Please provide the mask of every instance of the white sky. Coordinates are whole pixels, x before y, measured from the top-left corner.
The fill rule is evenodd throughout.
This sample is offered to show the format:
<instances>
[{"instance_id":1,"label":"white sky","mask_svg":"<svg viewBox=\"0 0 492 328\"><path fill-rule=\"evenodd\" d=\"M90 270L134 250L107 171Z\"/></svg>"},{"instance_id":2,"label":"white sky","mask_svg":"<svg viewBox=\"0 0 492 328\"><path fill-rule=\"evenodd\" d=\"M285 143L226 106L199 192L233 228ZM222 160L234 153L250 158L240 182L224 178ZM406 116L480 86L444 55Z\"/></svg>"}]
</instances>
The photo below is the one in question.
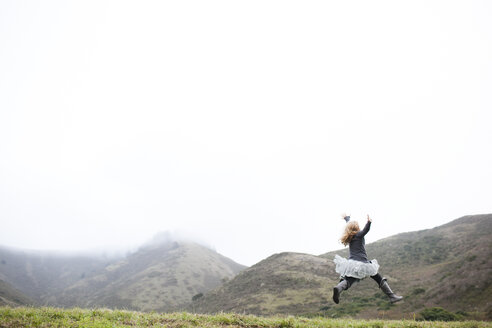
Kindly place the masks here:
<instances>
[{"instance_id":1,"label":"white sky","mask_svg":"<svg viewBox=\"0 0 492 328\"><path fill-rule=\"evenodd\" d=\"M134 246L151 238L157 231L174 230L209 242L222 254L249 266L274 253L288 250L318 254L342 247L337 241L344 224L338 215L346 210L363 223L367 212L375 219L367 243L401 232L431 228L464 215L492 212L492 1L134 1L14 1L0 1L0 244L21 248L77 250L90 248Z\"/></svg>"}]
</instances>

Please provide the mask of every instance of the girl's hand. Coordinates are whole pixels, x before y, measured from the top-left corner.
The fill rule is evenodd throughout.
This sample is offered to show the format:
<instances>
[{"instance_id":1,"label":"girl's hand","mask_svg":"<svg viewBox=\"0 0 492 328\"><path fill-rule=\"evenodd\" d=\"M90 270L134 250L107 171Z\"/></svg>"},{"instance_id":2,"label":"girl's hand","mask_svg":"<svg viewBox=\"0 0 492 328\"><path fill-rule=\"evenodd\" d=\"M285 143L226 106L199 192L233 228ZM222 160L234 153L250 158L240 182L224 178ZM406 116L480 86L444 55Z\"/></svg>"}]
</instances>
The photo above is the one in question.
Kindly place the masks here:
<instances>
[{"instance_id":1,"label":"girl's hand","mask_svg":"<svg viewBox=\"0 0 492 328\"><path fill-rule=\"evenodd\" d=\"M367 216L367 220L370 222L372 222L372 220L368 214Z\"/></svg>"}]
</instances>

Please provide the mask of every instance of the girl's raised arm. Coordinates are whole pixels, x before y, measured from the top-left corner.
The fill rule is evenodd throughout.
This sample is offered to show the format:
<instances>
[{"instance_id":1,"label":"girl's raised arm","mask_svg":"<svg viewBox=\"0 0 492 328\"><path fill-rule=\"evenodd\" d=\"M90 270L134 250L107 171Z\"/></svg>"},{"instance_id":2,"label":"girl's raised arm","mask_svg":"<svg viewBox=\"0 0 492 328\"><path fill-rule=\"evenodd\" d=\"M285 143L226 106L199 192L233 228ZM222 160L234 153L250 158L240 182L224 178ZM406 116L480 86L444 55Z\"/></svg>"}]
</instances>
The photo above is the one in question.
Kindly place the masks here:
<instances>
[{"instance_id":1,"label":"girl's raised arm","mask_svg":"<svg viewBox=\"0 0 492 328\"><path fill-rule=\"evenodd\" d=\"M356 234L361 237L365 236L368 232L369 232L372 221L368 214L367 217L367 222L364 228L358 233Z\"/></svg>"}]
</instances>

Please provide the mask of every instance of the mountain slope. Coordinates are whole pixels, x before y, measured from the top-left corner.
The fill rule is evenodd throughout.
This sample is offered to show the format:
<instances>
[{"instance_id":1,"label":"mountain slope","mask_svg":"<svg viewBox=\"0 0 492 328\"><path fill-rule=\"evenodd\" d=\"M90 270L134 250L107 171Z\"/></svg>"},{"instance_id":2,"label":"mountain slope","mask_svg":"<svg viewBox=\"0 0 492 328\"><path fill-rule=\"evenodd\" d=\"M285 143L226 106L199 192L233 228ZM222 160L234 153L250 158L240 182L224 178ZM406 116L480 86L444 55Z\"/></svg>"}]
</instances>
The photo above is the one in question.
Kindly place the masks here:
<instances>
[{"instance_id":1,"label":"mountain slope","mask_svg":"<svg viewBox=\"0 0 492 328\"><path fill-rule=\"evenodd\" d=\"M37 304L67 307L77 306L84 307L101 307L167 311L182 308L183 304L190 302L193 296L210 290L218 286L224 281L230 279L245 267L229 259L206 247L190 242L176 242L164 233L137 251L126 256L112 259L101 257L59 255L47 252L27 252L4 247L0 248L0 278L11 286L34 300Z\"/></svg>"},{"instance_id":2,"label":"mountain slope","mask_svg":"<svg viewBox=\"0 0 492 328\"><path fill-rule=\"evenodd\" d=\"M314 309L318 309L328 301L333 279L329 279L332 269L329 262L317 256L297 253L282 253L276 254L241 272L232 280L215 290L206 294L203 298L192 303L191 310L199 312L232 312L268 315L278 313L293 313L297 314L310 312Z\"/></svg>"},{"instance_id":3,"label":"mountain slope","mask_svg":"<svg viewBox=\"0 0 492 328\"><path fill-rule=\"evenodd\" d=\"M94 275L78 282L65 290L59 298L58 303L68 306L92 307L97 306L143 310L169 311L181 308L183 304L188 304L194 295L208 291L218 286L225 280L232 278L244 267L205 247L192 243L172 242L144 248L120 261L113 263Z\"/></svg>"},{"instance_id":4,"label":"mountain slope","mask_svg":"<svg viewBox=\"0 0 492 328\"><path fill-rule=\"evenodd\" d=\"M492 272L492 215L484 215L466 216L436 228L420 231L401 234L378 241L367 246L367 251L371 258L377 258L381 266L380 272L394 281L393 288L406 296L405 302L397 307L392 307L390 313L410 313L425 307L440 306L453 311L482 312L492 319L492 288L491 284ZM370 286L365 285L360 290L363 296L369 294ZM337 252L330 252L322 256L331 260ZM338 254L347 255L349 251L345 251Z\"/></svg>"},{"instance_id":5,"label":"mountain slope","mask_svg":"<svg viewBox=\"0 0 492 328\"><path fill-rule=\"evenodd\" d=\"M293 314L318 314L332 316L343 316L347 315L368 318L380 317L393 318L409 317L426 307L441 306L453 311L479 312L482 317L492 318L492 291L491 287L492 269L492 215L478 215L464 217L433 229L400 234L366 245L370 259L377 258L381 265L380 273L387 277L392 289L405 297L404 302L397 305L391 305L372 279L366 279L342 294L340 305L336 305L331 301L332 287L339 281L332 261L335 254L348 256L348 249L327 253L320 256L290 253L276 254L245 270L232 280L193 303L192 309L199 312L235 311L256 314L288 313Z\"/></svg>"},{"instance_id":6,"label":"mountain slope","mask_svg":"<svg viewBox=\"0 0 492 328\"><path fill-rule=\"evenodd\" d=\"M67 255L51 252L27 251L4 247L0 247L0 279L6 281L26 295L35 300L41 304L49 304L49 300L58 293L82 279L86 276L103 268L111 261L107 258L82 255Z\"/></svg>"},{"instance_id":7,"label":"mountain slope","mask_svg":"<svg viewBox=\"0 0 492 328\"><path fill-rule=\"evenodd\" d=\"M35 303L21 292L13 287L9 284L2 280L0 280L0 306L12 306L31 305Z\"/></svg>"}]
</instances>

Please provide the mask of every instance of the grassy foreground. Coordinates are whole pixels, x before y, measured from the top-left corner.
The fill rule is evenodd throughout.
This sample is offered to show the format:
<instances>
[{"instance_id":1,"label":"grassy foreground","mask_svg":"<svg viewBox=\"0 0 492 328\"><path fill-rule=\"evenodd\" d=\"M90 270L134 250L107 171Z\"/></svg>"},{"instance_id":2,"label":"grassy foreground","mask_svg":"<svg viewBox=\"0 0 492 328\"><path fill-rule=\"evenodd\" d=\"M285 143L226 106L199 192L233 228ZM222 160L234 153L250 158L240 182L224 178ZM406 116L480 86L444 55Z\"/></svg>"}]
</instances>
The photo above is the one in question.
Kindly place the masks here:
<instances>
[{"instance_id":1,"label":"grassy foreground","mask_svg":"<svg viewBox=\"0 0 492 328\"><path fill-rule=\"evenodd\" d=\"M0 328L27 327L92 327L96 328L111 327L216 327L246 327L257 328L264 327L271 328L294 327L302 328L306 327L372 327L376 328L391 327L434 327L479 328L492 327L492 323L475 321L451 322L430 322L403 320L404 321L376 320L330 319L322 318L282 317L260 317L249 315L227 314L205 315L185 313L177 313L161 314L101 309L89 310L76 308L70 309L22 307L16 308L0 307Z\"/></svg>"}]
</instances>

